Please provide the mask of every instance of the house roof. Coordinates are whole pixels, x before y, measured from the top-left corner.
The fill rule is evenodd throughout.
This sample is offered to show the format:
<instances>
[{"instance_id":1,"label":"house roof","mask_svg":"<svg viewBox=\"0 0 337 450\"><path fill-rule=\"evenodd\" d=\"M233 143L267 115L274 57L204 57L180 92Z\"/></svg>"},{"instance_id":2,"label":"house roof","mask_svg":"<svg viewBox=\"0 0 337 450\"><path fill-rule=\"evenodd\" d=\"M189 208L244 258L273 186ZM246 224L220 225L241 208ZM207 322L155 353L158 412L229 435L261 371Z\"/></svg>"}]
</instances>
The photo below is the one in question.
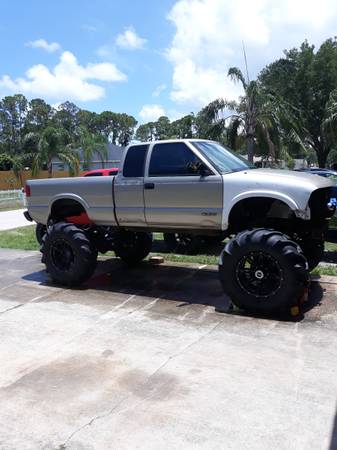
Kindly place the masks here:
<instances>
[{"instance_id":1,"label":"house roof","mask_svg":"<svg viewBox=\"0 0 337 450\"><path fill-rule=\"evenodd\" d=\"M108 145L108 153L106 161L114 161L118 162L121 161L123 152L125 148L125 147L118 146L110 143ZM92 162L101 162L101 158L98 152L93 152ZM79 153L81 163L83 160L83 150L79 148ZM61 162L59 158L58 157L54 157L52 161L53 163L57 163Z\"/></svg>"}]
</instances>

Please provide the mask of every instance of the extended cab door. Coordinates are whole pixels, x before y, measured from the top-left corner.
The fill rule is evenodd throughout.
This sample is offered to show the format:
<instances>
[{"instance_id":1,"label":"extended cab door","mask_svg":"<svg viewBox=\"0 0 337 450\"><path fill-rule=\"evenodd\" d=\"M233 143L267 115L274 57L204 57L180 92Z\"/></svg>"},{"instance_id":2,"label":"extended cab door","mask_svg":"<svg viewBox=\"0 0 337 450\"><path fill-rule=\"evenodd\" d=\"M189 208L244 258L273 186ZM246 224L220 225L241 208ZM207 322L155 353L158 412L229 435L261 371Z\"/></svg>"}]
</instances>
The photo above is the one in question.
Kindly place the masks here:
<instances>
[{"instance_id":1,"label":"extended cab door","mask_svg":"<svg viewBox=\"0 0 337 450\"><path fill-rule=\"evenodd\" d=\"M129 147L125 156L122 169L115 178L114 183L114 195L115 211L117 222L122 226L145 226L144 195L143 191L144 187L144 173L145 163L148 145L135 145Z\"/></svg>"},{"instance_id":2,"label":"extended cab door","mask_svg":"<svg viewBox=\"0 0 337 450\"><path fill-rule=\"evenodd\" d=\"M221 225L223 202L223 195L222 178L198 152L184 142L154 143L149 156L145 172L144 189L146 223L150 226L156 226L166 228L177 228L198 229L202 228L213 229L221 229ZM192 171L190 167L196 167L201 162L207 169L205 177Z\"/></svg>"}]
</instances>

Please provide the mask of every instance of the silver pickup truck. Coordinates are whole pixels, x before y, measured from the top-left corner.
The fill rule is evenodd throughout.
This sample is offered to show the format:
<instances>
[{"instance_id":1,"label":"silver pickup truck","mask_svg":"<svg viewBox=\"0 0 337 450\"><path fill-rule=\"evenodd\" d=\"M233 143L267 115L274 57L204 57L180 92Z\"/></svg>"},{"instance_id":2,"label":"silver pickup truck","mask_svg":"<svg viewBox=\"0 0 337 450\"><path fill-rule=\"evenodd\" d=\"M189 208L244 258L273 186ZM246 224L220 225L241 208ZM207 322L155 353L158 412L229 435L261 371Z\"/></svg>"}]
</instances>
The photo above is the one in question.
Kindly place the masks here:
<instances>
[{"instance_id":1,"label":"silver pickup truck","mask_svg":"<svg viewBox=\"0 0 337 450\"><path fill-rule=\"evenodd\" d=\"M153 232L230 237L219 258L219 272L224 291L237 306L252 311L268 312L285 309L297 302L307 290L309 271L319 263L324 249L324 237L328 222L335 209L329 199L334 196L332 181L310 174L283 170L257 169L218 143L199 139L188 139L132 144L125 149L121 170L113 177L64 178L42 180L29 180L26 186L27 206L26 217L46 226L47 230L41 247L42 259L55 282L71 286L81 283L90 277L95 269L97 254L112 250L126 263L134 264L144 259L151 250Z\"/></svg>"}]
</instances>

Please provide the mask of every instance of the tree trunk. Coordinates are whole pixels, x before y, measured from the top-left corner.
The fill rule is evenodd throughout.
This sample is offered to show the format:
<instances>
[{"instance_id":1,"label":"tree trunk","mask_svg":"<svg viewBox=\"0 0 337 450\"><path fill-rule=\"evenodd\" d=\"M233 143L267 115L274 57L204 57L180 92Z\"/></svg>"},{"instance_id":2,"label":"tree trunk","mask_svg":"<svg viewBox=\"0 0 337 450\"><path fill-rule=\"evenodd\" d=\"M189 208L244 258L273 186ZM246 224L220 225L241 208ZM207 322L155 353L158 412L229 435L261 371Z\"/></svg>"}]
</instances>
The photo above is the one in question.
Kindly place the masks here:
<instances>
[{"instance_id":1,"label":"tree trunk","mask_svg":"<svg viewBox=\"0 0 337 450\"><path fill-rule=\"evenodd\" d=\"M316 151L318 164L320 168L325 168L327 157L328 156L324 153L322 152L317 152L317 149Z\"/></svg>"},{"instance_id":2,"label":"tree trunk","mask_svg":"<svg viewBox=\"0 0 337 450\"><path fill-rule=\"evenodd\" d=\"M248 161L252 163L253 163L254 151L254 136L250 134L248 134L246 138L247 145L247 149Z\"/></svg>"},{"instance_id":3,"label":"tree trunk","mask_svg":"<svg viewBox=\"0 0 337 450\"><path fill-rule=\"evenodd\" d=\"M49 160L48 163L47 167L48 169L48 178L52 178L52 160Z\"/></svg>"}]
</instances>

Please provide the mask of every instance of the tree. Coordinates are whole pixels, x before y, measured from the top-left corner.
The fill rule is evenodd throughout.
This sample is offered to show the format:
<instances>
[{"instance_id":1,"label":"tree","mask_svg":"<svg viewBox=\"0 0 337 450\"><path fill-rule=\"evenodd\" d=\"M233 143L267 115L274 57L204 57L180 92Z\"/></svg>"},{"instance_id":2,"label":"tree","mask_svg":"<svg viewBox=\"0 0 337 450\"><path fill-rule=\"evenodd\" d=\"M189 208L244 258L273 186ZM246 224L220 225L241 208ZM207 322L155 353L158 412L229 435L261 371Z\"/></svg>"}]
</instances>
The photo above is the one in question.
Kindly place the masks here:
<instances>
[{"instance_id":1,"label":"tree","mask_svg":"<svg viewBox=\"0 0 337 450\"><path fill-rule=\"evenodd\" d=\"M153 122L149 122L141 125L137 128L136 132L136 136L135 134L136 139L141 141L144 142L151 141L155 140L156 132L155 123Z\"/></svg>"},{"instance_id":2,"label":"tree","mask_svg":"<svg viewBox=\"0 0 337 450\"><path fill-rule=\"evenodd\" d=\"M155 139L158 140L162 140L169 139L171 136L171 124L169 119L165 116L162 116L158 118L158 119L155 123Z\"/></svg>"},{"instance_id":3,"label":"tree","mask_svg":"<svg viewBox=\"0 0 337 450\"><path fill-rule=\"evenodd\" d=\"M119 132L115 134L117 134L117 138L115 142L113 140L113 143L117 143L122 146L127 146L129 143L134 133L137 123L136 119L132 116L123 113L118 115L118 124Z\"/></svg>"},{"instance_id":4,"label":"tree","mask_svg":"<svg viewBox=\"0 0 337 450\"><path fill-rule=\"evenodd\" d=\"M260 149L264 149L263 154L267 151L269 158L274 162L277 158L277 154L280 150L281 146L281 139L287 134L291 133L294 139L298 139L296 122L293 108L288 104L279 96L274 94L263 88L258 81L250 81L245 79L240 69L233 67L229 69L228 74L234 82L240 82L245 93L238 102L219 99L211 103L203 110L203 114L211 125L208 130L208 134L214 139L226 133L227 139L234 144L241 128L246 141L246 149L249 161L253 162L254 151L255 143L258 142ZM225 116L226 110L234 111L229 116Z\"/></svg>"},{"instance_id":5,"label":"tree","mask_svg":"<svg viewBox=\"0 0 337 450\"><path fill-rule=\"evenodd\" d=\"M190 138L194 137L195 127L195 117L193 113L190 114L185 116L179 119L172 122L171 125L171 136L174 137L182 139L186 138Z\"/></svg>"},{"instance_id":6,"label":"tree","mask_svg":"<svg viewBox=\"0 0 337 450\"><path fill-rule=\"evenodd\" d=\"M79 109L73 102L66 101L58 107L58 109L54 111L51 126L57 129L63 129L67 131L70 136L74 135L78 124L77 114L79 113Z\"/></svg>"},{"instance_id":7,"label":"tree","mask_svg":"<svg viewBox=\"0 0 337 450\"><path fill-rule=\"evenodd\" d=\"M99 155L101 159L103 168L104 167L104 163L108 156L107 139L103 136L92 133L85 128L80 128L80 132L78 142L79 146L83 153L83 169L88 170L93 157L95 153ZM73 150L78 150L77 144Z\"/></svg>"},{"instance_id":8,"label":"tree","mask_svg":"<svg viewBox=\"0 0 337 450\"><path fill-rule=\"evenodd\" d=\"M36 98L38 99L32 99L29 103L28 107L28 111L25 120L25 134L32 132L39 132L47 127L51 119L52 113L52 107L48 104L42 99Z\"/></svg>"},{"instance_id":9,"label":"tree","mask_svg":"<svg viewBox=\"0 0 337 450\"><path fill-rule=\"evenodd\" d=\"M325 40L316 53L314 46L310 46L306 40L299 49L294 48L285 52L285 57L280 59L269 65L260 73L259 80L264 88L284 98L297 110L302 122L302 130L301 137L308 149L313 149L316 153L319 166L324 168L330 151L334 148L336 140L332 138L331 131L327 125L327 120L331 111L331 96L333 91L337 89L337 38Z\"/></svg>"},{"instance_id":10,"label":"tree","mask_svg":"<svg viewBox=\"0 0 337 450\"><path fill-rule=\"evenodd\" d=\"M0 128L1 134L0 141L2 150L7 153L13 155L21 152L22 148L21 147L24 130L25 119L27 112L27 100L22 94L16 94L18 95L4 97L0 103L0 121L1 125Z\"/></svg>"},{"instance_id":11,"label":"tree","mask_svg":"<svg viewBox=\"0 0 337 450\"><path fill-rule=\"evenodd\" d=\"M48 126L42 133L38 143L37 153L33 156L32 171L34 176L47 165L48 177L52 178L52 161L55 156L68 166L69 174L72 175L77 174L79 170L79 158L78 153L67 144L69 137L65 131Z\"/></svg>"}]
</instances>

